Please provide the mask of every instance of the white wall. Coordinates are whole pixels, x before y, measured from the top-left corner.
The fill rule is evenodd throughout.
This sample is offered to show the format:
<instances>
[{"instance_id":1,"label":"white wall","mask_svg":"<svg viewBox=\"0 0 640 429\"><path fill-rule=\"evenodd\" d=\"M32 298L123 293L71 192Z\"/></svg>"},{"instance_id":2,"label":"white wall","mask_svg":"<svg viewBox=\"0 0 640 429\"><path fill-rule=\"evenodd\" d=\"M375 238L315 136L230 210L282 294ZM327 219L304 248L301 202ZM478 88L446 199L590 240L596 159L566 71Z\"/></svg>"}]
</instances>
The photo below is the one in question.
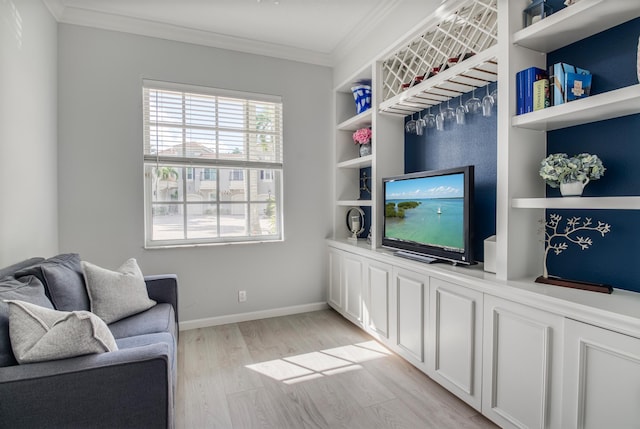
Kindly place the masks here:
<instances>
[{"instance_id":1,"label":"white wall","mask_svg":"<svg viewBox=\"0 0 640 429\"><path fill-rule=\"evenodd\" d=\"M57 25L50 13L40 0L1 0L0 5L0 202L0 267L34 256L55 254L58 248L56 159L57 123L56 109L57 99L56 81Z\"/></svg>"},{"instance_id":2,"label":"white wall","mask_svg":"<svg viewBox=\"0 0 640 429\"><path fill-rule=\"evenodd\" d=\"M183 43L70 25L59 24L59 186L60 250L79 252L83 259L114 269L128 257L136 257L145 274L172 272L179 275L181 322L325 301L325 238L330 232L330 187L326 179L330 173L330 122L332 75L329 68ZM230 245L153 250L144 250L141 82L144 78L279 95L284 101L285 181L284 224L286 239L283 243ZM239 288L247 291L248 302L241 304L236 301Z\"/></svg>"}]
</instances>

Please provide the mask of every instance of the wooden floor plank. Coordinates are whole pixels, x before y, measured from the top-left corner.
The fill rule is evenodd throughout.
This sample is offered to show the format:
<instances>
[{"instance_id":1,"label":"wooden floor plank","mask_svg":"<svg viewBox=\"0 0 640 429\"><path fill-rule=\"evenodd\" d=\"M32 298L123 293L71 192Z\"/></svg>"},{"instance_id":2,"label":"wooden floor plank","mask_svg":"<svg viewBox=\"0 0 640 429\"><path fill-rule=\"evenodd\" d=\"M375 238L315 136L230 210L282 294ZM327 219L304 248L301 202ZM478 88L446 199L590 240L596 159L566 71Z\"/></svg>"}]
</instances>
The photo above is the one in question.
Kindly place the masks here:
<instances>
[{"instance_id":1,"label":"wooden floor plank","mask_svg":"<svg viewBox=\"0 0 640 429\"><path fill-rule=\"evenodd\" d=\"M376 342L367 334L330 309L310 313L224 325L181 332L178 353L178 380L176 400L176 428L266 428L291 429L305 428L382 429L387 428L492 429L496 426L414 367Z\"/></svg>"}]
</instances>

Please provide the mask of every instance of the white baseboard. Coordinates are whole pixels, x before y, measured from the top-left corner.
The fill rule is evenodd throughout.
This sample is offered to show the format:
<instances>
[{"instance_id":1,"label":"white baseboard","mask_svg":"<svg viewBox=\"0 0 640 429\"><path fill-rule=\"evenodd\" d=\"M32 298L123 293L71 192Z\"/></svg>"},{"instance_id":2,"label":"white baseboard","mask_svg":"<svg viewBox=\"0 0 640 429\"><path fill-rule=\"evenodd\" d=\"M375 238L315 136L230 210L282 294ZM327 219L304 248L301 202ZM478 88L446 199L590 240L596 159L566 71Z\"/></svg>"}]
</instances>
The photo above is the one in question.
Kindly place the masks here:
<instances>
[{"instance_id":1,"label":"white baseboard","mask_svg":"<svg viewBox=\"0 0 640 429\"><path fill-rule=\"evenodd\" d=\"M272 309L253 312L235 314L215 317L192 320L179 322L179 330L182 331L240 322L283 316L321 310L329 308L326 302L315 303L286 307Z\"/></svg>"}]
</instances>

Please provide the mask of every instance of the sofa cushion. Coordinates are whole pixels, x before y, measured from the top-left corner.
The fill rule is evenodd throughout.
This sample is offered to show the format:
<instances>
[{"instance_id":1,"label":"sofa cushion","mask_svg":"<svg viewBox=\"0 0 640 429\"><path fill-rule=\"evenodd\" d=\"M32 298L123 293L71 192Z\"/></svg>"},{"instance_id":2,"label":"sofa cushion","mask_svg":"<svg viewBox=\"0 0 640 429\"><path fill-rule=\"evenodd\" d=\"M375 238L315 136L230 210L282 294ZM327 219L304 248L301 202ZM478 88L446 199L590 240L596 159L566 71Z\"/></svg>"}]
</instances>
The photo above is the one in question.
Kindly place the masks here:
<instances>
[{"instance_id":1,"label":"sofa cushion","mask_svg":"<svg viewBox=\"0 0 640 429\"><path fill-rule=\"evenodd\" d=\"M24 268L29 267L38 263L45 259L41 257L32 257L34 258L27 259L17 263L0 269L0 279L11 276L13 277L17 271Z\"/></svg>"},{"instance_id":2,"label":"sofa cushion","mask_svg":"<svg viewBox=\"0 0 640 429\"><path fill-rule=\"evenodd\" d=\"M120 320L108 325L112 333L116 339L154 333L169 333L175 337L176 331L175 315L172 305L165 303L160 303L145 311Z\"/></svg>"},{"instance_id":3,"label":"sofa cushion","mask_svg":"<svg viewBox=\"0 0 640 429\"><path fill-rule=\"evenodd\" d=\"M155 301L149 299L144 277L134 258L131 258L115 271L99 267L82 260L82 266L84 270L85 281L90 300L91 311L97 315L109 324L129 316L139 313L156 305Z\"/></svg>"},{"instance_id":4,"label":"sofa cushion","mask_svg":"<svg viewBox=\"0 0 640 429\"><path fill-rule=\"evenodd\" d=\"M164 332L159 333L155 333L122 338L116 340L119 349L127 349L162 343L166 343L169 348L170 364L174 389L176 385L177 369L177 361L176 363L177 353L176 349L177 345L176 338L168 333Z\"/></svg>"},{"instance_id":5,"label":"sofa cushion","mask_svg":"<svg viewBox=\"0 0 640 429\"><path fill-rule=\"evenodd\" d=\"M15 299L30 302L48 308L53 309L53 305L46 296L43 284L35 276L28 276L18 280L12 277L7 277L0 280L0 367L14 365L18 364L12 350L9 333L9 305L3 301Z\"/></svg>"},{"instance_id":6,"label":"sofa cushion","mask_svg":"<svg viewBox=\"0 0 640 429\"><path fill-rule=\"evenodd\" d=\"M36 276L45 286L47 293L51 300L55 309L63 311L86 310L90 310L89 301L86 289L81 262L79 255L74 253L58 255L16 272L15 277L18 278L23 276L32 275Z\"/></svg>"},{"instance_id":7,"label":"sofa cushion","mask_svg":"<svg viewBox=\"0 0 640 429\"><path fill-rule=\"evenodd\" d=\"M63 312L43 307L30 303L18 300L8 300L9 308L9 329L12 348L17 361L21 364L68 358L83 355L117 350L116 341L106 325L98 316L86 311Z\"/></svg>"}]
</instances>

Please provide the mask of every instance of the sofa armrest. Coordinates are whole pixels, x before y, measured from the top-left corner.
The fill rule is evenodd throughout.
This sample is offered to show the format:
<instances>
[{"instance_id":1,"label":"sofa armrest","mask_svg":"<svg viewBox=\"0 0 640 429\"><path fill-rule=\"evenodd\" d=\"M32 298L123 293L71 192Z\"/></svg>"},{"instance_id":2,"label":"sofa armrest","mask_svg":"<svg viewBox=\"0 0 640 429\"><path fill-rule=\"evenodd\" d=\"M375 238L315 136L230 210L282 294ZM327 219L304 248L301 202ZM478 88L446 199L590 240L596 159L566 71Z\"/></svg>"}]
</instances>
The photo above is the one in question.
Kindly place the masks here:
<instances>
[{"instance_id":1,"label":"sofa armrest","mask_svg":"<svg viewBox=\"0 0 640 429\"><path fill-rule=\"evenodd\" d=\"M3 423L8 423L8 427L35 427L150 428L173 428L173 393L170 352L168 344L159 343L145 346L60 360L12 366L0 368L0 415Z\"/></svg>"},{"instance_id":2,"label":"sofa armrest","mask_svg":"<svg viewBox=\"0 0 640 429\"><path fill-rule=\"evenodd\" d=\"M178 315L178 291L177 276L174 274L164 274L162 275L149 275L144 277L149 297L150 298L160 303L168 303L173 306L176 318L176 324L179 320Z\"/></svg>"}]
</instances>

